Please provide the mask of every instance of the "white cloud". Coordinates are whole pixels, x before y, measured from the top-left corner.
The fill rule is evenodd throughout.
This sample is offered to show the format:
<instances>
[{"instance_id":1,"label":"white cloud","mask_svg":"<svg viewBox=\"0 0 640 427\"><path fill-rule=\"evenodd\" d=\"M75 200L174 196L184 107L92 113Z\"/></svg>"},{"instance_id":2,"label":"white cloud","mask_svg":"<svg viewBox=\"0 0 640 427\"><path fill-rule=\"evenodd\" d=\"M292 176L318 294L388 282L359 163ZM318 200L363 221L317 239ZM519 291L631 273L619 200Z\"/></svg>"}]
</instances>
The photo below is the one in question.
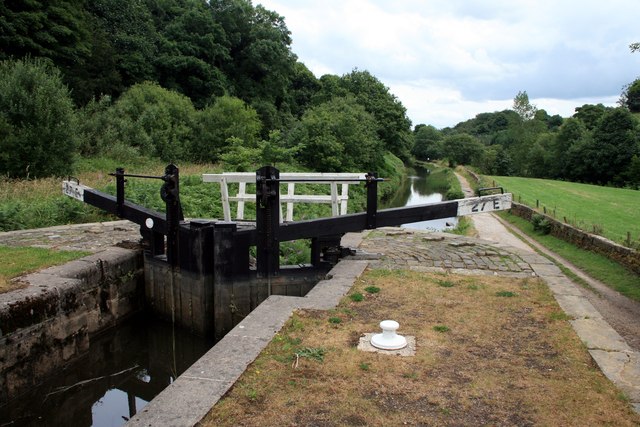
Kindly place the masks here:
<instances>
[{"instance_id":1,"label":"white cloud","mask_svg":"<svg viewBox=\"0 0 640 427\"><path fill-rule=\"evenodd\" d=\"M429 2L417 0L326 0L322 2L298 0L267 0L260 3L284 16L293 38L292 50L318 76L328 73L342 75L356 68L369 71L385 83L406 107L413 122L433 124L438 127L451 126L478 113L509 108L516 93L525 89L531 99L539 99L550 106L538 105L552 114L571 115L575 107L587 102L614 104L623 86L640 76L640 54L629 53L628 44L640 40L637 30L637 18L640 14L640 3L636 0L568 0L560 2L553 0L493 0L489 2L470 2L466 0L450 0L446 2Z\"/></svg>"}]
</instances>

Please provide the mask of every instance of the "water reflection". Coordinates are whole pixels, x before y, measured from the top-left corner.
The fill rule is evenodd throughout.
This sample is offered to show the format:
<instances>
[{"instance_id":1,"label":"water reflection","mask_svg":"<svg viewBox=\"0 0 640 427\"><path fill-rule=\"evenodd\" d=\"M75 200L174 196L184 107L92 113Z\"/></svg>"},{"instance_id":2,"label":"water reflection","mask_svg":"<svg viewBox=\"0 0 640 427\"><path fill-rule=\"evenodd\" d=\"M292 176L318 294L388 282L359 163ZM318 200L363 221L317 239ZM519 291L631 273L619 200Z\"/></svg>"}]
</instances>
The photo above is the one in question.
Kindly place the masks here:
<instances>
[{"instance_id":1,"label":"water reflection","mask_svg":"<svg viewBox=\"0 0 640 427\"><path fill-rule=\"evenodd\" d=\"M440 202L443 198L442 194L434 190L429 181L429 171L424 169L416 169L414 175L408 177L403 186L398 191L394 197L385 205L386 208L412 206ZM425 221L401 225L404 227L418 229L426 229L440 231L450 228L454 228L458 221L457 217L450 217L436 220Z\"/></svg>"},{"instance_id":2,"label":"water reflection","mask_svg":"<svg viewBox=\"0 0 640 427\"><path fill-rule=\"evenodd\" d=\"M23 426L121 426L199 358L212 346L213 342L173 328L168 324L156 320L150 321L139 315L125 324L94 339L87 354L42 385L16 398L10 398L9 402L0 408L0 425Z\"/></svg>"}]
</instances>

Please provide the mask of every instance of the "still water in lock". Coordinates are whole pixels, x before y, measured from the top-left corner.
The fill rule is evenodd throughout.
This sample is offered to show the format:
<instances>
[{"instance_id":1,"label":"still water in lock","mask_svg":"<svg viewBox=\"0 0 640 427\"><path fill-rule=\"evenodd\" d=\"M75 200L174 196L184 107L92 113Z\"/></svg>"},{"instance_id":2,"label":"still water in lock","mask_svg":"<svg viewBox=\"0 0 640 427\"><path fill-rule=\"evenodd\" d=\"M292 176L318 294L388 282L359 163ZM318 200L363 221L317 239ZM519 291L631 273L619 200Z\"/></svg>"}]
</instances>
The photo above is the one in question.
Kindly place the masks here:
<instances>
[{"instance_id":1,"label":"still water in lock","mask_svg":"<svg viewBox=\"0 0 640 427\"><path fill-rule=\"evenodd\" d=\"M0 426L106 426L110 427L121 426L205 353L214 344L212 340L208 340L175 328L150 316L138 315L119 326L92 339L87 353L39 386L0 407Z\"/></svg>"},{"instance_id":2,"label":"still water in lock","mask_svg":"<svg viewBox=\"0 0 640 427\"><path fill-rule=\"evenodd\" d=\"M433 188L429 179L429 172L427 169L417 168L410 173L410 174L402 187L398 191L395 196L384 205L385 208L413 206L418 205L441 202L444 196L435 188ZM441 231L456 227L458 221L457 217L451 217L434 220L418 222L409 224L403 224L402 227L426 230Z\"/></svg>"}]
</instances>

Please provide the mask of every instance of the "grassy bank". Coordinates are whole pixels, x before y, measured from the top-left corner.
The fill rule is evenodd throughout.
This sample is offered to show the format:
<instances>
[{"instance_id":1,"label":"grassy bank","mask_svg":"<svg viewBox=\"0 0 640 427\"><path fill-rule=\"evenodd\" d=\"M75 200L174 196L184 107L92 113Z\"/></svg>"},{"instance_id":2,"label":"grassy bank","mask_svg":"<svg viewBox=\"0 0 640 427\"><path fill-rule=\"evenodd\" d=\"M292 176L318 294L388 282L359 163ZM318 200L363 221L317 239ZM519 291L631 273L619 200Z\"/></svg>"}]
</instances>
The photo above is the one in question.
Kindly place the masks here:
<instances>
[{"instance_id":1,"label":"grassy bank","mask_svg":"<svg viewBox=\"0 0 640 427\"><path fill-rule=\"evenodd\" d=\"M606 284L629 298L640 301L640 277L617 263L601 255L581 249L569 243L548 234L541 234L535 230L532 224L520 217L512 215L507 212L503 212L498 215L515 226L525 234L538 242L543 246L567 260L578 267L590 276Z\"/></svg>"},{"instance_id":2,"label":"grassy bank","mask_svg":"<svg viewBox=\"0 0 640 427\"><path fill-rule=\"evenodd\" d=\"M61 190L62 177L30 180L5 180L0 183L0 231L38 228L58 225L102 221L115 219L98 210L62 195ZM180 194L185 216L204 218L222 218L222 207L219 185L202 183L202 173L219 173L224 171L224 166L216 164L180 164ZM116 167L124 167L126 172L145 175L163 175L166 164L157 160L135 159L125 162L104 158L83 159L78 165L77 178L85 185L115 195L115 180L108 174L115 171ZM126 188L126 199L157 211L164 211L164 204L159 195L160 181L129 177ZM389 153L379 174L389 180L379 185L380 199L390 197L405 178L403 162ZM306 219L331 215L330 205L298 204L294 213L296 219ZM363 184L350 186L349 212L365 211L366 193ZM298 191L313 194L328 194L328 185L298 185ZM277 167L282 171L297 172L306 170L295 164L282 164ZM249 219L255 214L255 207L248 203L246 211Z\"/></svg>"},{"instance_id":3,"label":"grassy bank","mask_svg":"<svg viewBox=\"0 0 640 427\"><path fill-rule=\"evenodd\" d=\"M489 179L514 194L514 200L532 207L537 207L541 210L546 209L547 213L560 220L592 233L596 233L616 242L625 244L630 233L632 246L640 246L640 221L637 220L640 203L640 191L627 189L614 188L560 181L513 177L489 177Z\"/></svg>"}]
</instances>

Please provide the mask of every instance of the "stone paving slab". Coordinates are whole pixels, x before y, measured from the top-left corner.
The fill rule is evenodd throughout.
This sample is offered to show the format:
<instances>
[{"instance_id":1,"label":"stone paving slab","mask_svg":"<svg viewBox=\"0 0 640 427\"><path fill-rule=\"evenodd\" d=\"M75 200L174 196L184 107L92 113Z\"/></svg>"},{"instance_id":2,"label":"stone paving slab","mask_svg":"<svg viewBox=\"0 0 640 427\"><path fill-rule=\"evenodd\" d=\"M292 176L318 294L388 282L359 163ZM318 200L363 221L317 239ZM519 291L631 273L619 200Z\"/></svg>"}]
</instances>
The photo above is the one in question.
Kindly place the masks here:
<instances>
[{"instance_id":1,"label":"stone paving slab","mask_svg":"<svg viewBox=\"0 0 640 427\"><path fill-rule=\"evenodd\" d=\"M136 224L127 220L58 226L36 229L11 231L7 232L0 232L0 245L9 246L28 246L59 249L64 250L78 250L94 252L98 252L126 241L136 243L140 241L140 227Z\"/></svg>"},{"instance_id":2,"label":"stone paving slab","mask_svg":"<svg viewBox=\"0 0 640 427\"><path fill-rule=\"evenodd\" d=\"M583 318L570 321L574 329L580 337L588 337L588 341L583 341L589 350L603 350L611 352L618 351L630 353L634 351L625 341L608 323L601 318Z\"/></svg>"}]
</instances>

